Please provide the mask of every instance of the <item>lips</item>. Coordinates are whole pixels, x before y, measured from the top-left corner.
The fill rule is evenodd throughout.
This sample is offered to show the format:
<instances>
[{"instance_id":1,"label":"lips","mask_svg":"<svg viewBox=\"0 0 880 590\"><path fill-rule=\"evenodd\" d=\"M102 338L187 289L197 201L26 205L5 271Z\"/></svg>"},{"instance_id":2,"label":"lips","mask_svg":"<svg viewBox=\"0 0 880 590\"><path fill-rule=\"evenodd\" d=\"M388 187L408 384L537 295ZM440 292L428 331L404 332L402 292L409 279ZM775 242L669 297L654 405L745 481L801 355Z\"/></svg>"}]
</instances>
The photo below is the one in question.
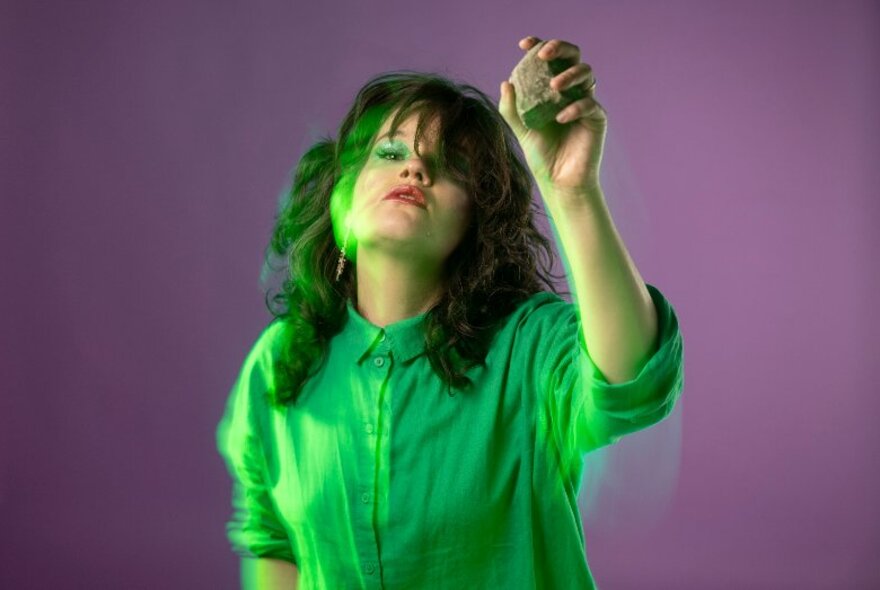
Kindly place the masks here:
<instances>
[{"instance_id":1,"label":"lips","mask_svg":"<svg viewBox=\"0 0 880 590\"><path fill-rule=\"evenodd\" d=\"M420 207L426 210L426 201L424 195L421 190L414 186L410 185L400 185L394 188L382 199L384 200L395 199L404 201Z\"/></svg>"}]
</instances>

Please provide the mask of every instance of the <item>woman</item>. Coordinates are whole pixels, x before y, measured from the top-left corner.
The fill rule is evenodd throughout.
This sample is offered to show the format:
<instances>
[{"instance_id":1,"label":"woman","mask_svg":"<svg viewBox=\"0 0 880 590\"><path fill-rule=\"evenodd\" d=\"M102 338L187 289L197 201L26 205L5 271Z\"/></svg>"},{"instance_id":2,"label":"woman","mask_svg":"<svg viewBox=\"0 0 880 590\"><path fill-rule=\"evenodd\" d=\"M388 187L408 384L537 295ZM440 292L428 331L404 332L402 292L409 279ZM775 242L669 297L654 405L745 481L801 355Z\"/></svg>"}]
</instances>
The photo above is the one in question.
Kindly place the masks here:
<instances>
[{"instance_id":1,"label":"woman","mask_svg":"<svg viewBox=\"0 0 880 590\"><path fill-rule=\"evenodd\" d=\"M557 90L582 83L590 92L541 130L526 129L515 110L515 87L503 82L498 108L480 90L436 76L403 71L373 78L360 91L340 130L338 141L321 140L303 155L272 236L271 253L285 258L282 292L266 303L276 318L261 334L245 360L216 434L233 479L236 511L228 527L230 542L242 558L244 587L359 588L595 588L584 553L584 538L576 502L585 453L660 421L671 412L683 386L681 336L674 310L658 289L643 282L614 227L599 185L599 167L607 119L593 95L594 77L574 44L553 40L540 50L540 59L569 59L574 65L550 82ZM561 299L550 282L551 245L534 227L531 174L555 223L576 295L574 304ZM525 51L540 41L532 36L519 42Z\"/></svg>"}]
</instances>

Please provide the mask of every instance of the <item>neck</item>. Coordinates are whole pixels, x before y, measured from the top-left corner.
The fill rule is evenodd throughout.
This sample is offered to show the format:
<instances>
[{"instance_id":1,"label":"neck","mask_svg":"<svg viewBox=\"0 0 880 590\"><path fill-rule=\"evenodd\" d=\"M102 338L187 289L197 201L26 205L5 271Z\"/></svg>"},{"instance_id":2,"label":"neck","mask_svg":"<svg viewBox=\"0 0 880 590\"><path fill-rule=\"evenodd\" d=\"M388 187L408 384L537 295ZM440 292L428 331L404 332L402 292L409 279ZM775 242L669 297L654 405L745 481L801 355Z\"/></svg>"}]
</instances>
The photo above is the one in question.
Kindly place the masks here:
<instances>
[{"instance_id":1,"label":"neck","mask_svg":"<svg viewBox=\"0 0 880 590\"><path fill-rule=\"evenodd\" d=\"M381 327L422 314L431 308L441 296L441 268L431 268L423 261L399 258L390 258L361 248L358 252L356 269L357 285L357 310L366 319L375 325Z\"/></svg>"}]
</instances>

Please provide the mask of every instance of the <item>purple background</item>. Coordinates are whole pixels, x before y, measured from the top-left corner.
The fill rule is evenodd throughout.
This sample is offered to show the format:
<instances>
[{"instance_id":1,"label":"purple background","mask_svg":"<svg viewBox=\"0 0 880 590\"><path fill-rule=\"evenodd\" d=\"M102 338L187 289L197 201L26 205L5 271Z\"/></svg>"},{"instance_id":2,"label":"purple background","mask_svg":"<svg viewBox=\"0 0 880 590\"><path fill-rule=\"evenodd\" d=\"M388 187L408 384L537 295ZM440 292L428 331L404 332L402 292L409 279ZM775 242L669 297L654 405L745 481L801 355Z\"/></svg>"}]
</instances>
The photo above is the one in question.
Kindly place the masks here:
<instances>
[{"instance_id":1,"label":"purple background","mask_svg":"<svg viewBox=\"0 0 880 590\"><path fill-rule=\"evenodd\" d=\"M439 71L473 83L494 97L521 54L516 41L529 34L575 42L598 76L597 96L610 115L602 180L615 220L645 280L658 286L674 305L685 337L686 385L681 404L668 422L621 441L605 481L620 494L603 493L585 521L590 565L602 589L880 588L879 389L868 367L880 348L876 310L880 133L880 5L876 2L570 2L566 3L436 2L159 2L4 2L0 8L0 117L2 297L0 368L0 588L234 588L239 568L223 534L230 511L230 481L214 445L214 430L243 356L269 318L257 281L279 194L301 151L319 135L333 133L360 85L375 72L407 68ZM657 439L666 453L616 484L613 475L632 468Z\"/></svg>"}]
</instances>

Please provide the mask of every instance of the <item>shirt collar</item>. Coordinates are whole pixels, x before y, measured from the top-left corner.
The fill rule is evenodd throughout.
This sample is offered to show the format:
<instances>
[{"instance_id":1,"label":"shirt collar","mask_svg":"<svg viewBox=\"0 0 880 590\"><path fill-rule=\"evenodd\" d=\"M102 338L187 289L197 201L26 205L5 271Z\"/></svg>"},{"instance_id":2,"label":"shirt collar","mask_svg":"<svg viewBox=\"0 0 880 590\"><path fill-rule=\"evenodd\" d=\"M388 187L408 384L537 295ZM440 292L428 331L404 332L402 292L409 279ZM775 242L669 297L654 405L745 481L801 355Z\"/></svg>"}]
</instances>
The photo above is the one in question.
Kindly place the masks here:
<instances>
[{"instance_id":1,"label":"shirt collar","mask_svg":"<svg viewBox=\"0 0 880 590\"><path fill-rule=\"evenodd\" d=\"M359 364L373 348L390 349L395 359L405 363L426 351L423 325L428 312L387 325L383 328L375 325L370 322L360 314L349 299L346 304L347 312L347 317L341 333L348 347L355 352L356 360Z\"/></svg>"}]
</instances>

